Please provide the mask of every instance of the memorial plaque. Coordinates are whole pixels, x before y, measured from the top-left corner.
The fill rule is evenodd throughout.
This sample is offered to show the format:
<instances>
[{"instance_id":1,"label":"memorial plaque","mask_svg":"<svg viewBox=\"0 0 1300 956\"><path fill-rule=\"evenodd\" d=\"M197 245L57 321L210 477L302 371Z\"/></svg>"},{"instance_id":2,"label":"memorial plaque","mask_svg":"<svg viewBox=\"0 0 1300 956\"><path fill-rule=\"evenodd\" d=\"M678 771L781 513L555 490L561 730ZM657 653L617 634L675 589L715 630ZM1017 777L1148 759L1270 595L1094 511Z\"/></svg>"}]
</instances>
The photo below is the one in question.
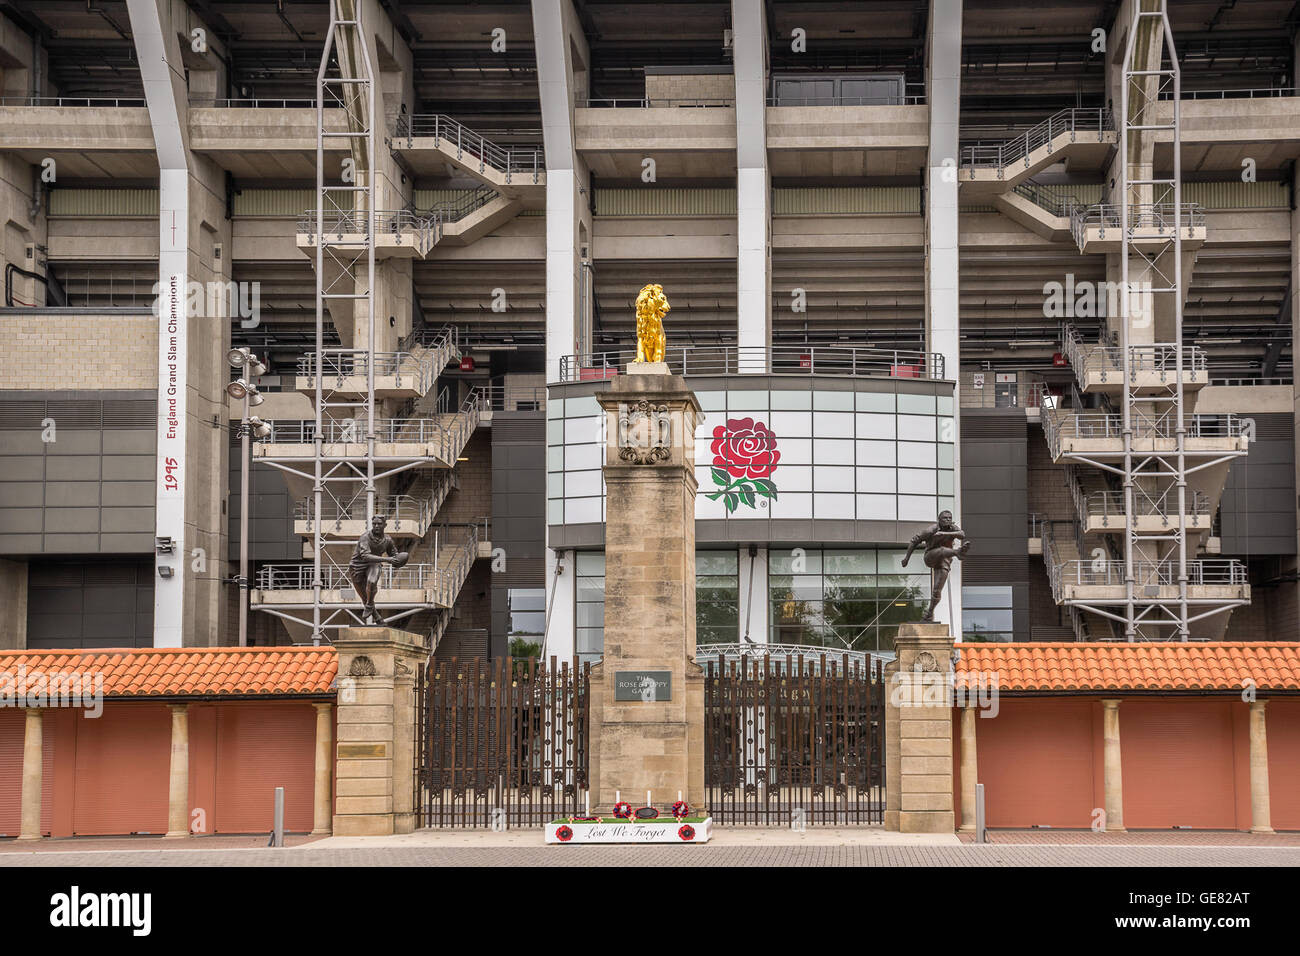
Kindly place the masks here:
<instances>
[{"instance_id":1,"label":"memorial plaque","mask_svg":"<svg viewBox=\"0 0 1300 956\"><path fill-rule=\"evenodd\" d=\"M671 700L671 671L618 671L615 675L615 701L643 701L647 702Z\"/></svg>"},{"instance_id":2,"label":"memorial plaque","mask_svg":"<svg viewBox=\"0 0 1300 956\"><path fill-rule=\"evenodd\" d=\"M387 745L383 743L369 744L359 744L339 743L337 754L339 758L387 758Z\"/></svg>"}]
</instances>

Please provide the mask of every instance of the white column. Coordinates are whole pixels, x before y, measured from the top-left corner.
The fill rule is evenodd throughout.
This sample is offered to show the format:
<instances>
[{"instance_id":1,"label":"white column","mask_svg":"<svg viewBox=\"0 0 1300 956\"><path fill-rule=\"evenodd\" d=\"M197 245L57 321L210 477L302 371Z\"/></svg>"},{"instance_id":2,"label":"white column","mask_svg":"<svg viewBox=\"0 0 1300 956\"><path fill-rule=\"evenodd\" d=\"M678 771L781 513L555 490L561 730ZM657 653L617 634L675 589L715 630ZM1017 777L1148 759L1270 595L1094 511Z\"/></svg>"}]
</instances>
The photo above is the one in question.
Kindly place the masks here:
<instances>
[{"instance_id":1,"label":"white column","mask_svg":"<svg viewBox=\"0 0 1300 956\"><path fill-rule=\"evenodd\" d=\"M770 184L766 147L766 105L768 50L765 7L762 0L732 0L733 38L737 136L737 285L738 343L742 350L741 371L760 373L767 369L766 351L771 341Z\"/></svg>"},{"instance_id":2,"label":"white column","mask_svg":"<svg viewBox=\"0 0 1300 956\"><path fill-rule=\"evenodd\" d=\"M546 569L547 595L549 603L542 659L549 660L553 655L559 661L571 661L576 651L576 630L575 611L576 589L576 563L573 551L557 552L549 547L546 551ZM557 575L557 564L560 569Z\"/></svg>"},{"instance_id":3,"label":"white column","mask_svg":"<svg viewBox=\"0 0 1300 956\"><path fill-rule=\"evenodd\" d=\"M930 113L930 142L926 174L926 349L943 354L946 378L957 382L959 369L959 301L958 136L960 117L960 84L962 0L931 0L927 52L927 95ZM961 640L961 560L954 560L947 586L949 593L936 610L935 620L949 623L954 640ZM960 416L954 416L954 518L961 525Z\"/></svg>"},{"instance_id":4,"label":"white column","mask_svg":"<svg viewBox=\"0 0 1300 956\"><path fill-rule=\"evenodd\" d=\"M178 647L182 645L187 568L186 501L187 343L186 291L188 274L189 186L185 121L179 104L186 102L183 64L169 61L169 51L178 49L174 35L168 40L157 0L128 0L128 9L160 167L158 393L158 426L156 449L156 502L155 535L172 539L172 554L158 555L157 566L170 568L172 576L155 578L154 647Z\"/></svg>"},{"instance_id":5,"label":"white column","mask_svg":"<svg viewBox=\"0 0 1300 956\"><path fill-rule=\"evenodd\" d=\"M758 547L756 556L751 559L747 545L739 548L739 633L743 644L746 633L751 641L758 643L769 643L769 609L767 581L768 548Z\"/></svg>"}]
</instances>

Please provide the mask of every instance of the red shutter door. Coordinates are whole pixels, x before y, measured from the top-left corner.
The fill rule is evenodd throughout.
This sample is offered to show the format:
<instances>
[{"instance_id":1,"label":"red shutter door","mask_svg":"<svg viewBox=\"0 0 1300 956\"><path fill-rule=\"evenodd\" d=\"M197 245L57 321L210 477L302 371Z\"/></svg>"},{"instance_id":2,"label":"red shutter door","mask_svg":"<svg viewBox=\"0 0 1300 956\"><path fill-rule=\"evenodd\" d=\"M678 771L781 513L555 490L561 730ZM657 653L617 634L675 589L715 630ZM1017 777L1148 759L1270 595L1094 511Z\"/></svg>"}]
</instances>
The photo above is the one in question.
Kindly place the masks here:
<instances>
[{"instance_id":1,"label":"red shutter door","mask_svg":"<svg viewBox=\"0 0 1300 956\"><path fill-rule=\"evenodd\" d=\"M1275 829L1300 830L1300 701L1271 699L1265 709L1267 734L1271 824Z\"/></svg>"},{"instance_id":2,"label":"red shutter door","mask_svg":"<svg viewBox=\"0 0 1300 956\"><path fill-rule=\"evenodd\" d=\"M268 833L273 827L274 789L283 786L286 792L285 829L292 832L308 832L313 826L315 739L315 710L309 702L240 702L217 706L216 806L212 824L213 832L236 833Z\"/></svg>"},{"instance_id":3,"label":"red shutter door","mask_svg":"<svg viewBox=\"0 0 1300 956\"><path fill-rule=\"evenodd\" d=\"M1058 699L1003 699L995 719L976 718L978 782L985 785L987 826L1023 828L1038 825L1081 828L1091 825L1094 803L1093 706L1091 701Z\"/></svg>"},{"instance_id":4,"label":"red shutter door","mask_svg":"<svg viewBox=\"0 0 1300 956\"><path fill-rule=\"evenodd\" d=\"M21 801L25 719L24 710L5 706L0 709L0 836L13 837L19 835L21 823Z\"/></svg>"},{"instance_id":5,"label":"red shutter door","mask_svg":"<svg viewBox=\"0 0 1300 956\"><path fill-rule=\"evenodd\" d=\"M1119 707L1125 827L1167 829L1176 826L1213 829L1236 829L1232 702L1211 700L1125 700Z\"/></svg>"},{"instance_id":6,"label":"red shutter door","mask_svg":"<svg viewBox=\"0 0 1300 956\"><path fill-rule=\"evenodd\" d=\"M97 834L162 833L167 832L171 718L167 705L150 703L108 703L101 717L92 720L77 714L73 832L79 835Z\"/></svg>"}]
</instances>

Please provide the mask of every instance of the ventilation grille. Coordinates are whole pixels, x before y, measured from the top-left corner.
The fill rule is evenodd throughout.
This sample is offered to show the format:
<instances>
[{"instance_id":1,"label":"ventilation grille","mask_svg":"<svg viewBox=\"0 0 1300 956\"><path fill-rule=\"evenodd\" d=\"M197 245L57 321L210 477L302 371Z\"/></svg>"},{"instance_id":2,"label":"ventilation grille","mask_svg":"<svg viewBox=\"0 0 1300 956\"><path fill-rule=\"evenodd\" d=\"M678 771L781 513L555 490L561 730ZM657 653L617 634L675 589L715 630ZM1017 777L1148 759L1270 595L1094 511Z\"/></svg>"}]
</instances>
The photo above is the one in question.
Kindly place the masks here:
<instances>
[{"instance_id":1,"label":"ventilation grille","mask_svg":"<svg viewBox=\"0 0 1300 956\"><path fill-rule=\"evenodd\" d=\"M1027 426L1023 410L1017 409L1006 414L994 415L973 415L965 410L961 418L960 435L962 441L975 440L994 440L1023 442L1027 440Z\"/></svg>"},{"instance_id":2,"label":"ventilation grille","mask_svg":"<svg viewBox=\"0 0 1300 956\"><path fill-rule=\"evenodd\" d=\"M111 400L84 400L8 401L0 402L0 428L21 429L40 428L45 419L52 419L59 428L155 428L157 421L157 408L153 400Z\"/></svg>"}]
</instances>

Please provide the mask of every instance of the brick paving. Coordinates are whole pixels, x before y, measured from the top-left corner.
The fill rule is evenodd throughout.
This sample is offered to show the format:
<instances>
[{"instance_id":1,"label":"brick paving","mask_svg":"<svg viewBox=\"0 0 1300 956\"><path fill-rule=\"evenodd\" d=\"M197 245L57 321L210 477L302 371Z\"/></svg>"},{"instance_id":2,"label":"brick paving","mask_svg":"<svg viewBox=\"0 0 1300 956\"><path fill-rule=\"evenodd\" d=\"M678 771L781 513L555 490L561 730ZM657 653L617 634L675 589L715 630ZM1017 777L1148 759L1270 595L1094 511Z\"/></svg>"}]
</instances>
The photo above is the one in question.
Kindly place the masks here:
<instances>
[{"instance_id":1,"label":"brick paving","mask_svg":"<svg viewBox=\"0 0 1300 956\"><path fill-rule=\"evenodd\" d=\"M990 844L1006 845L1011 844L1086 846L1183 846L1300 847L1300 832L1261 834L1232 831L1179 831L1167 830L1151 831L1137 830L1124 832L1096 833L1089 830L1033 829L1029 830L989 830ZM974 833L957 833L958 839L965 843L974 844Z\"/></svg>"},{"instance_id":2,"label":"brick paving","mask_svg":"<svg viewBox=\"0 0 1300 956\"><path fill-rule=\"evenodd\" d=\"M1115 843L1107 845L1028 845L1024 844L956 845L830 845L568 846L373 846L332 849L322 847L177 849L148 848L84 850L50 850L0 853L0 866L83 866L106 867L163 866L301 866L484 867L507 866L679 866L736 867L786 866L807 867L1006 867L1029 866L1094 867L1133 866L1170 867L1228 866L1300 867L1300 846L1220 846L1190 845L1136 846Z\"/></svg>"},{"instance_id":3,"label":"brick paving","mask_svg":"<svg viewBox=\"0 0 1300 956\"><path fill-rule=\"evenodd\" d=\"M15 839L0 839L0 854L61 853L72 852L82 854L90 852L121 851L173 852L180 850L217 850L266 848L270 834L246 835L216 835L198 836L188 840L167 840L160 836L127 836L48 838L33 842L20 842ZM286 847L299 846L322 839L304 834L285 834Z\"/></svg>"}]
</instances>

